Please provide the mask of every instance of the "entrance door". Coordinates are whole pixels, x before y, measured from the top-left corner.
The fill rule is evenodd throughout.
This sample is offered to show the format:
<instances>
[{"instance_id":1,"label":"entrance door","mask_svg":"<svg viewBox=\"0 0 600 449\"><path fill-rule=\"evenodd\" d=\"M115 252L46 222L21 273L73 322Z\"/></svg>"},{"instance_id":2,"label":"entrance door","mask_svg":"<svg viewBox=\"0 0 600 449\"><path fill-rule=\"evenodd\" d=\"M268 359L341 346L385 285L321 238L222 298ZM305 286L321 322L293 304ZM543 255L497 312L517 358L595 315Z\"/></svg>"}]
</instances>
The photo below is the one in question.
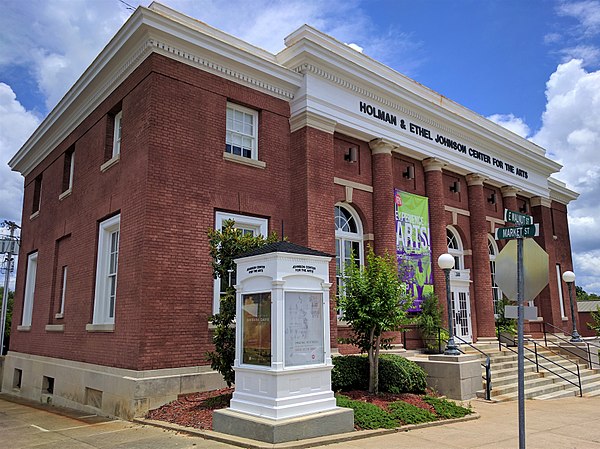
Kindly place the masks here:
<instances>
[{"instance_id":1,"label":"entrance door","mask_svg":"<svg viewBox=\"0 0 600 449\"><path fill-rule=\"evenodd\" d=\"M454 321L454 327L455 335L465 341L471 343L472 341L472 331L470 305L470 297L468 288L454 287L451 292ZM457 339L456 343L460 345L461 341Z\"/></svg>"}]
</instances>

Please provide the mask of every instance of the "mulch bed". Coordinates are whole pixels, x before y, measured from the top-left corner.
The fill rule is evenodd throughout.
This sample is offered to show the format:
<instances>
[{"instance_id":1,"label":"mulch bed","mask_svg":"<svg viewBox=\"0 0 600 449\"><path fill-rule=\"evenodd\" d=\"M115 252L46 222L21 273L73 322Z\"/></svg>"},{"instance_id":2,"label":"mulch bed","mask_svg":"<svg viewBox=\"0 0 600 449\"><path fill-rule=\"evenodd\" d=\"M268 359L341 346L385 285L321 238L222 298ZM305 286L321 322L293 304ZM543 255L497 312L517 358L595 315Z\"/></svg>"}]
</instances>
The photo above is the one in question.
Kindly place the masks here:
<instances>
[{"instance_id":1,"label":"mulch bed","mask_svg":"<svg viewBox=\"0 0 600 449\"><path fill-rule=\"evenodd\" d=\"M157 409L149 411L145 418L162 421L199 429L212 429L212 416L215 409L228 407L234 390L232 387L204 392L180 395L177 400L164 405ZM382 393L374 395L364 391L351 391L341 393L354 400L369 402L387 410L390 403L401 400L434 413L433 407L427 403L418 395L405 393L401 394Z\"/></svg>"},{"instance_id":2,"label":"mulch bed","mask_svg":"<svg viewBox=\"0 0 600 449\"><path fill-rule=\"evenodd\" d=\"M164 405L157 409L149 411L145 417L149 419L164 421L188 427L200 429L211 429L213 410L228 407L234 390L232 387L222 389L190 394L180 395L177 400Z\"/></svg>"}]
</instances>

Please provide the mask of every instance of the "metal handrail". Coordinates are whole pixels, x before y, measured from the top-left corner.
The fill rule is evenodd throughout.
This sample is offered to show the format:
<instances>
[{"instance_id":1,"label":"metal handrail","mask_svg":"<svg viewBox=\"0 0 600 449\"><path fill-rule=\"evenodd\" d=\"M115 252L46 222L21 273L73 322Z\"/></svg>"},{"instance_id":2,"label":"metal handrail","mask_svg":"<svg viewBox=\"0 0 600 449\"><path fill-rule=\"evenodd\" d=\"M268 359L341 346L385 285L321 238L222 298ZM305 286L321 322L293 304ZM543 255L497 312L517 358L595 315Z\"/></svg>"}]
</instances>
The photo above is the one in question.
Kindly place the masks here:
<instances>
[{"instance_id":1,"label":"metal handrail","mask_svg":"<svg viewBox=\"0 0 600 449\"><path fill-rule=\"evenodd\" d=\"M541 368L549 372L571 384L574 386L579 388L580 396L581 398L583 396L581 379L580 373L580 369L578 364L563 356L552 351L552 353L574 364L576 368L576 372L548 358L542 354L538 353L537 348L538 343L531 339L525 338L525 340L534 344L534 350L525 346L524 349L535 354L535 359L531 359L524 354L524 358L536 365L536 372L539 372L540 365L538 359L540 357L545 360L572 374L577 376L578 382L576 383L552 370L548 366L541 365ZM519 353L506 344L506 348L517 355ZM500 335L498 335L499 343L500 345Z\"/></svg>"},{"instance_id":2,"label":"metal handrail","mask_svg":"<svg viewBox=\"0 0 600 449\"><path fill-rule=\"evenodd\" d=\"M491 367L491 363L490 356L476 347L470 343L464 340L460 337L454 334L454 338L467 345L481 354L486 357L485 363L480 361L480 364L485 368L485 377L482 376L486 382L485 395L485 400L491 400L492 380ZM441 337L441 331L444 330L448 332L445 328L438 328L438 341L441 353L441 343L443 339ZM457 348L463 355L465 352L459 348Z\"/></svg>"},{"instance_id":3,"label":"metal handrail","mask_svg":"<svg viewBox=\"0 0 600 449\"><path fill-rule=\"evenodd\" d=\"M549 323L542 322L542 326L544 335L544 339L545 347L549 349L551 348L548 345L547 338L547 334L549 334L560 340L570 344L575 343L566 339L555 333L546 331L546 326L548 326L563 333L563 334L572 335L568 333L565 333L563 329L557 327ZM594 364L600 368L600 363L593 361L592 358L590 346L600 349L600 345L597 345L591 342L585 341L581 341L580 344L585 342L587 350L587 361L590 369L594 369ZM580 355L569 349L565 347L560 346L561 350L569 353L578 358L582 358Z\"/></svg>"}]
</instances>

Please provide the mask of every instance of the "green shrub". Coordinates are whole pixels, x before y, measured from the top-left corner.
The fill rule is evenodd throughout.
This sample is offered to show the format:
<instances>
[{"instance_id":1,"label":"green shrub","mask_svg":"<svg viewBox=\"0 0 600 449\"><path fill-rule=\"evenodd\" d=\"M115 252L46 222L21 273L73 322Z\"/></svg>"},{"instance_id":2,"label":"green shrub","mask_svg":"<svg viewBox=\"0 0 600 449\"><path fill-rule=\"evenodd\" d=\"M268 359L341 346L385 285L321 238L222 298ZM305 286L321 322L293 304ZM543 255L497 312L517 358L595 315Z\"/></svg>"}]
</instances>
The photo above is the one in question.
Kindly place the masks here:
<instances>
[{"instance_id":1,"label":"green shrub","mask_svg":"<svg viewBox=\"0 0 600 449\"><path fill-rule=\"evenodd\" d=\"M443 399L429 396L425 396L423 400L432 406L433 406L438 416L444 419L461 418L467 415L472 413L472 410L458 405L453 402Z\"/></svg>"},{"instance_id":2,"label":"green shrub","mask_svg":"<svg viewBox=\"0 0 600 449\"><path fill-rule=\"evenodd\" d=\"M435 421L439 418L437 416L429 411L413 405L402 401L398 401L389 405L392 417L404 424L416 424Z\"/></svg>"},{"instance_id":3,"label":"green shrub","mask_svg":"<svg viewBox=\"0 0 600 449\"><path fill-rule=\"evenodd\" d=\"M384 428L389 429L398 427L397 421L387 412L373 404L349 399L350 398L340 395L336 395L336 406L350 408L354 410L354 424L362 429L375 429Z\"/></svg>"},{"instance_id":4,"label":"green shrub","mask_svg":"<svg viewBox=\"0 0 600 449\"><path fill-rule=\"evenodd\" d=\"M369 367L367 358L364 356L353 355L351 356L339 356L333 358L332 383L332 390L337 391L367 390L368 386Z\"/></svg>"},{"instance_id":5,"label":"green shrub","mask_svg":"<svg viewBox=\"0 0 600 449\"><path fill-rule=\"evenodd\" d=\"M426 385L426 373L415 363L398 355L390 354L385 354L380 357L379 363L380 379L379 389L383 392L398 393L421 393L425 391ZM368 386L368 376L369 370L368 361L365 356L340 356L333 358L334 367L332 373L332 390L337 391L366 390Z\"/></svg>"},{"instance_id":6,"label":"green shrub","mask_svg":"<svg viewBox=\"0 0 600 449\"><path fill-rule=\"evenodd\" d=\"M398 355L390 354L381 355L380 362L380 370L381 376L380 387L381 391L393 393L424 393L426 386L426 373L416 363Z\"/></svg>"}]
</instances>

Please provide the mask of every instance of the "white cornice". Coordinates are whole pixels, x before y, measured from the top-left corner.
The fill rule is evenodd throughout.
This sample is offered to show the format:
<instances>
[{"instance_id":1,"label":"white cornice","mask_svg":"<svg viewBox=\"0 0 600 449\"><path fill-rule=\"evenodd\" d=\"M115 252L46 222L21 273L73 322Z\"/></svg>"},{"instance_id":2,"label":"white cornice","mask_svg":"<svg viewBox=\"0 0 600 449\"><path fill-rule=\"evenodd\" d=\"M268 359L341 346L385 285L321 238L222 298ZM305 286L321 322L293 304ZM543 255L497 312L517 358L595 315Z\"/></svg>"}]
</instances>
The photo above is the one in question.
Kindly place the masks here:
<instances>
[{"instance_id":1,"label":"white cornice","mask_svg":"<svg viewBox=\"0 0 600 449\"><path fill-rule=\"evenodd\" d=\"M172 18L168 14L171 10L153 2L155 10L139 7L55 107L42 122L23 146L8 163L12 169L27 175L58 145L125 79L152 53L157 53L288 101L293 98L302 81L302 76L278 64L274 56L249 44L240 45L241 41L178 13Z\"/></svg>"},{"instance_id":2,"label":"white cornice","mask_svg":"<svg viewBox=\"0 0 600 449\"><path fill-rule=\"evenodd\" d=\"M549 181L550 199L566 205L568 205L571 201L575 200L579 197L579 193L568 189L565 183L555 178L551 177Z\"/></svg>"}]
</instances>

